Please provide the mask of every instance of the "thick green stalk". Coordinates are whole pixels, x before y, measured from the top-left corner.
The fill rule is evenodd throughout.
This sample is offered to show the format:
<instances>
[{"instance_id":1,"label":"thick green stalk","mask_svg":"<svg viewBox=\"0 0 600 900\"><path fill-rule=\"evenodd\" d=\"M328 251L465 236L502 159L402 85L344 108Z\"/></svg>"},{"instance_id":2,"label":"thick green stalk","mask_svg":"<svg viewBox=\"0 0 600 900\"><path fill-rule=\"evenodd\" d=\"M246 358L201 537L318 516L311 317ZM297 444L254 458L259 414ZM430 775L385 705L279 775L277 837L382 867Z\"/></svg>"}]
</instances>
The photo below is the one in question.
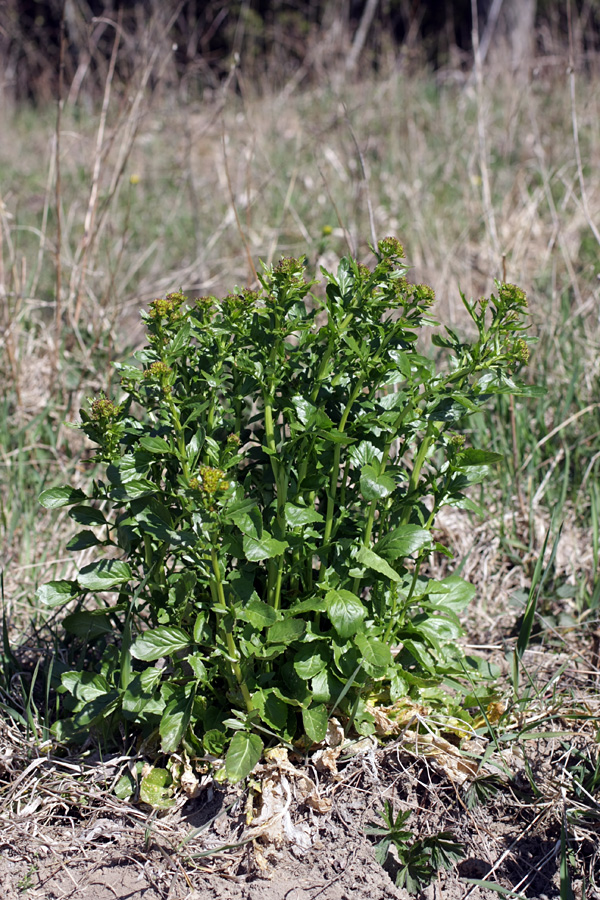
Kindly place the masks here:
<instances>
[{"instance_id":1,"label":"thick green stalk","mask_svg":"<svg viewBox=\"0 0 600 900\"><path fill-rule=\"evenodd\" d=\"M276 489L276 518L281 534L285 534L285 519L284 510L287 497L287 479L284 465L280 464L274 453L276 452L276 446L274 430L273 411L271 398L264 396L265 435L267 446L272 452L270 458ZM269 560L267 567L268 573L267 600L275 609L279 609L280 603L284 558L283 553L277 557Z\"/></svg>"},{"instance_id":2,"label":"thick green stalk","mask_svg":"<svg viewBox=\"0 0 600 900\"><path fill-rule=\"evenodd\" d=\"M383 449L382 456L379 466L378 475L382 475L386 469L392 445L397 436L398 431L407 415L414 408L411 401L402 411L393 426L391 434ZM377 505L377 499L371 501L363 538L363 545L368 546L371 539L375 516Z\"/></svg>"},{"instance_id":3,"label":"thick green stalk","mask_svg":"<svg viewBox=\"0 0 600 900\"><path fill-rule=\"evenodd\" d=\"M334 342L333 337L330 337L327 348L322 356L318 371L315 378L315 386L311 394L311 402L315 404L321 384L322 380L334 350ZM340 324L338 333L338 337L342 334L353 319L353 314L349 312Z\"/></svg>"},{"instance_id":4,"label":"thick green stalk","mask_svg":"<svg viewBox=\"0 0 600 900\"><path fill-rule=\"evenodd\" d=\"M407 608L411 600L415 590L423 557L421 554L416 561L413 576L407 597L404 606L405 610ZM390 613L388 624L384 637L384 641L388 641L390 637L392 629L396 622L397 594L394 599Z\"/></svg>"},{"instance_id":5,"label":"thick green stalk","mask_svg":"<svg viewBox=\"0 0 600 900\"><path fill-rule=\"evenodd\" d=\"M341 443L335 443L334 451L327 502L326 518L322 546L325 549L331 537L336 502L337 486L340 474L339 469L340 465ZM360 376L351 394L337 429L338 433L343 433L353 405L362 389L364 381L364 376ZM321 572L320 577L322 578L327 567L321 563Z\"/></svg>"},{"instance_id":6,"label":"thick green stalk","mask_svg":"<svg viewBox=\"0 0 600 900\"><path fill-rule=\"evenodd\" d=\"M415 459L412 472L409 481L407 493L407 497L414 493L418 486L422 468L428 452L435 437L435 427L433 423L430 423L425 436L420 446ZM405 525L409 523L412 509L410 504L406 505L400 524Z\"/></svg>"},{"instance_id":7,"label":"thick green stalk","mask_svg":"<svg viewBox=\"0 0 600 900\"><path fill-rule=\"evenodd\" d=\"M171 417L176 440L179 457L183 475L187 482L190 477L190 472L187 457L187 449L185 441L185 435L177 409L173 400L171 394L167 394L167 400Z\"/></svg>"},{"instance_id":8,"label":"thick green stalk","mask_svg":"<svg viewBox=\"0 0 600 900\"><path fill-rule=\"evenodd\" d=\"M224 635L230 659L229 660L232 672L239 687L241 692L248 712L253 711L253 705L251 696L247 686L240 666L238 662L239 656L233 635L230 631L225 630ZM211 546L211 561L215 582L216 592L218 605L224 610L230 612L225 597L217 553L213 543Z\"/></svg>"}]
</instances>

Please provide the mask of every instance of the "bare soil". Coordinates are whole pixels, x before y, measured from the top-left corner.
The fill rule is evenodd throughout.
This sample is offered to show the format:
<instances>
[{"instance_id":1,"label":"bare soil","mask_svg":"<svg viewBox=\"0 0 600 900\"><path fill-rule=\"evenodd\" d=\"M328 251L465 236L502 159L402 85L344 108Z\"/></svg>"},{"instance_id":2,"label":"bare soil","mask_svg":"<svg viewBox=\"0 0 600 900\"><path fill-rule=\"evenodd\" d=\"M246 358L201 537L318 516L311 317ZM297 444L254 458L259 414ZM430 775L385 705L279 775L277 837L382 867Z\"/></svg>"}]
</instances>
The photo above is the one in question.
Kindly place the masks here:
<instances>
[{"instance_id":1,"label":"bare soil","mask_svg":"<svg viewBox=\"0 0 600 900\"><path fill-rule=\"evenodd\" d=\"M240 789L208 784L197 797L160 816L138 805L113 801L93 788L94 776L89 777L89 805L76 807L68 793L68 782L59 778L60 763L41 762L26 793L14 798L11 817L5 801L0 822L0 881L2 900L259 900L403 900L411 895L394 885L398 864L391 855L384 870L374 859L373 840L364 833L367 823L382 824L376 812L388 798L396 810L412 809L409 826L417 838L448 830L464 845L464 859L417 895L423 900L498 900L498 889L475 886L469 879L486 880L525 899L559 898L560 800L535 804L526 770L533 770L539 785L550 779L563 746L559 739L539 742L525 761L519 754L505 755L512 772L511 786L470 810L467 805L467 785L459 786L436 760L415 756L399 743L352 758L337 774L319 773L310 765L303 771L313 780L318 779L323 812L297 801L288 806L288 834L255 830L247 824L248 794ZM579 851L594 855L593 839L583 832Z\"/></svg>"}]
</instances>

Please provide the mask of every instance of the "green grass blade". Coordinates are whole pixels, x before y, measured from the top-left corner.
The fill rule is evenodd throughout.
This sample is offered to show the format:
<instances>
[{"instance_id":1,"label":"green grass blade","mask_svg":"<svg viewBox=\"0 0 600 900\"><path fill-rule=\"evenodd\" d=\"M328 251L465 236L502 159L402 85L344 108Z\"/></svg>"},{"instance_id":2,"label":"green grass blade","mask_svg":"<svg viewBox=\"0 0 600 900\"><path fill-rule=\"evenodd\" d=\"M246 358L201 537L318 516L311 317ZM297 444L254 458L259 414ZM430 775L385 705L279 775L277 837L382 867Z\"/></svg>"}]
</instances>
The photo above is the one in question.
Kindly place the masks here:
<instances>
[{"instance_id":1,"label":"green grass blade","mask_svg":"<svg viewBox=\"0 0 600 900\"><path fill-rule=\"evenodd\" d=\"M544 568L544 559L552 525L547 530L541 552L538 557L534 572L527 602L513 657L512 677L515 694L517 693L519 683L520 663L529 643L537 608L537 604L545 581L554 563L562 529L562 524L554 541L550 557Z\"/></svg>"}]
</instances>

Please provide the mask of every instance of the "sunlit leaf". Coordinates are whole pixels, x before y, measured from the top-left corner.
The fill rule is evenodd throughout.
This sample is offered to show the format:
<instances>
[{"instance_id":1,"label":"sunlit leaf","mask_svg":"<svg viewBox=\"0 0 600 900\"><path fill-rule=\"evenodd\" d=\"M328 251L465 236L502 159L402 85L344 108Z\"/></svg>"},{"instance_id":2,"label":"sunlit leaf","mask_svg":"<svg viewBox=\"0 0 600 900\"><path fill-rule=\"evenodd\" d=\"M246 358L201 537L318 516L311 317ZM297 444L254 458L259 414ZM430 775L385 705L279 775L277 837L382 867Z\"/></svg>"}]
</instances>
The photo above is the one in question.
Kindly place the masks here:
<instances>
[{"instance_id":1,"label":"sunlit leaf","mask_svg":"<svg viewBox=\"0 0 600 900\"><path fill-rule=\"evenodd\" d=\"M225 758L225 768L228 779L234 783L238 782L249 775L259 761L263 750L262 740L255 734L242 731L238 731L233 736Z\"/></svg>"},{"instance_id":2,"label":"sunlit leaf","mask_svg":"<svg viewBox=\"0 0 600 900\"><path fill-rule=\"evenodd\" d=\"M131 647L131 653L134 658L148 661L152 661L184 649L190 644L190 637L186 632L176 627L160 626L152 630L146 631L135 640Z\"/></svg>"},{"instance_id":3,"label":"sunlit leaf","mask_svg":"<svg viewBox=\"0 0 600 900\"><path fill-rule=\"evenodd\" d=\"M327 706L320 704L302 710L302 719L305 732L308 738L315 743L319 743L323 741L327 732L328 718Z\"/></svg>"},{"instance_id":4,"label":"sunlit leaf","mask_svg":"<svg viewBox=\"0 0 600 900\"><path fill-rule=\"evenodd\" d=\"M42 506L47 509L54 509L79 503L86 499L86 495L80 489L76 489L68 486L49 489L42 492L39 496L39 501Z\"/></svg>"},{"instance_id":5,"label":"sunlit leaf","mask_svg":"<svg viewBox=\"0 0 600 900\"><path fill-rule=\"evenodd\" d=\"M77 580L81 588L92 591L98 591L109 590L114 587L124 584L132 578L132 573L128 564L120 560L112 559L93 563L82 568L77 575Z\"/></svg>"}]
</instances>

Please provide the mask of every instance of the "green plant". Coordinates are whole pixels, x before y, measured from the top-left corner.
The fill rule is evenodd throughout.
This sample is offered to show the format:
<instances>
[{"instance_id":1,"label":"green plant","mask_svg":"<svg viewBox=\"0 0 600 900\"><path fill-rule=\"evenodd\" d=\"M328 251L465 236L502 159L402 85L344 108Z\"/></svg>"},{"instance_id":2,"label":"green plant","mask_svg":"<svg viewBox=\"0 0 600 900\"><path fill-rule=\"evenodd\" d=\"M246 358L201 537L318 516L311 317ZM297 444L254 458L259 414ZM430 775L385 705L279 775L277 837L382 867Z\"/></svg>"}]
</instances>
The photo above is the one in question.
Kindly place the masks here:
<instances>
[{"instance_id":1,"label":"green plant","mask_svg":"<svg viewBox=\"0 0 600 900\"><path fill-rule=\"evenodd\" d=\"M466 663L456 640L461 632L458 616L475 590L455 575L438 582L421 574L422 563L433 550L451 555L431 534L441 506L473 507L464 490L482 480L501 455L467 447L452 427L500 393L533 393L512 374L527 358L524 293L513 285L499 284L497 294L474 303L462 300L477 329L477 340L466 344L450 329L432 339L450 358L443 372L415 348L419 330L430 324L431 288L407 283L402 248L393 237L378 242L373 269L344 257L335 275L325 271L325 297L311 296L301 260L287 259L261 273L259 290L239 289L222 299L202 297L189 304L181 291L153 301L147 314L148 346L135 354L142 367L118 364L124 396L117 402L102 396L81 412L83 430L95 443L107 477L94 481L89 493L67 486L42 493L45 508L71 507L70 516L83 528L69 544L68 550L104 549L106 557L82 567L75 579L49 582L38 590L38 600L51 607L75 600L76 608L63 622L80 660L97 661L84 670L81 663L61 676L67 717L53 726L60 740L76 738L94 728L106 737L129 722L148 736L157 731L164 754L183 746L193 755L226 756L225 772L232 781L247 776L261 755L264 737L309 743L322 741L334 707L361 735L374 731L369 698L427 697L428 702L451 702L443 684L459 692Z\"/></svg>"},{"instance_id":2,"label":"green plant","mask_svg":"<svg viewBox=\"0 0 600 900\"><path fill-rule=\"evenodd\" d=\"M38 865L35 863L31 863L29 867L27 873L23 875L17 884L18 893L25 893L34 887L35 877L38 871Z\"/></svg>"},{"instance_id":3,"label":"green plant","mask_svg":"<svg viewBox=\"0 0 600 900\"><path fill-rule=\"evenodd\" d=\"M404 887L411 893L418 893L431 883L440 869L448 869L465 854L463 846L454 840L454 836L449 832L443 832L424 838L415 840L412 832L403 828L410 815L410 809L400 813L394 818L392 804L387 800L379 814L386 825L368 825L365 829L366 834L380 838L375 847L375 856L382 868L389 864L390 851L393 844L397 855L396 886Z\"/></svg>"}]
</instances>

